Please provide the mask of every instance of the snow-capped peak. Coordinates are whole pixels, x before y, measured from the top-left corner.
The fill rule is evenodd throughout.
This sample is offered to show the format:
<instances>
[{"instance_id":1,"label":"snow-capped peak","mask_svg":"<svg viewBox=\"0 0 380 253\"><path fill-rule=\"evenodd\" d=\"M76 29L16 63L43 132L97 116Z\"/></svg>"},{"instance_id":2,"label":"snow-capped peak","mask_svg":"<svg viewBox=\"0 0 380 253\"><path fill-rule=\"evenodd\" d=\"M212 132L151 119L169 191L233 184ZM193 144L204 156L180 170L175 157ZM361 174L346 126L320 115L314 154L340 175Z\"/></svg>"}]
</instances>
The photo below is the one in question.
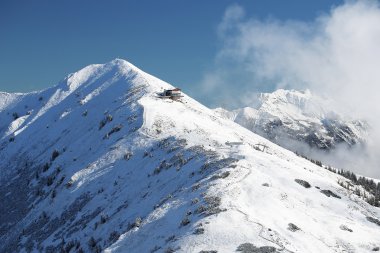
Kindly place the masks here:
<instances>
[{"instance_id":1,"label":"snow-capped peak","mask_svg":"<svg viewBox=\"0 0 380 253\"><path fill-rule=\"evenodd\" d=\"M284 115L301 121L305 117L315 117L319 118L324 117L331 101L324 99L324 102L322 103L322 99L317 96L313 96L309 90L304 91L288 90L280 89L270 93L261 93L259 98L260 104L260 108L266 109L266 110L274 115L279 116Z\"/></svg>"},{"instance_id":2,"label":"snow-capped peak","mask_svg":"<svg viewBox=\"0 0 380 253\"><path fill-rule=\"evenodd\" d=\"M304 92L293 90L285 90L281 89L271 93L263 93L258 96L255 107L247 107L230 111L221 111L221 109L216 110L220 115L231 119L245 127L288 148L299 152L293 148L298 148L303 145L294 145L294 141L300 144L306 144L312 148L323 149L333 149L336 145L344 143L350 146L359 143L365 143L368 128L367 123L358 119L353 119L347 115L333 110L334 104L331 100L314 95L308 89Z\"/></svg>"},{"instance_id":3,"label":"snow-capped peak","mask_svg":"<svg viewBox=\"0 0 380 253\"><path fill-rule=\"evenodd\" d=\"M20 96L10 103L5 103L0 113L0 198L4 205L0 205L0 252L216 252L220 253L240 251L263 252L338 252L343 249L360 252L369 251L380 246L380 211L341 185L349 185L347 179L324 168L308 161L227 119L185 95L178 101L160 97L156 94L172 86L142 71L121 59L106 64L92 65L75 73L53 88ZM355 190L371 196L364 188L353 186Z\"/></svg>"},{"instance_id":4,"label":"snow-capped peak","mask_svg":"<svg viewBox=\"0 0 380 253\"><path fill-rule=\"evenodd\" d=\"M68 86L71 91L76 90L79 86L83 85L87 86L97 79L102 78L108 79L120 77L128 78L137 75L142 77L140 78L147 77L151 78L153 77L144 72L132 64L125 60L121 59L115 59L105 64L96 64L90 65L76 72L69 75L65 80L66 85ZM155 85L155 83L148 83L151 85ZM168 87L168 84L164 85Z\"/></svg>"}]
</instances>

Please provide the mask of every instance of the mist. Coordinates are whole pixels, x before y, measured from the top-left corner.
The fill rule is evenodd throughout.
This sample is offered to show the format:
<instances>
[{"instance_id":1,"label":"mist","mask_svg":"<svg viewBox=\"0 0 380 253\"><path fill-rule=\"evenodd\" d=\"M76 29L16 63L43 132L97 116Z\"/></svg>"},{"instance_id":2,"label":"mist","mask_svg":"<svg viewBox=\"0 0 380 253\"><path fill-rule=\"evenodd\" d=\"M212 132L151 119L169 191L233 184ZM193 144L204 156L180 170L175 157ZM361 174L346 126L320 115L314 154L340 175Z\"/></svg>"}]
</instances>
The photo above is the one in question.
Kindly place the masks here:
<instances>
[{"instance_id":1,"label":"mist","mask_svg":"<svg viewBox=\"0 0 380 253\"><path fill-rule=\"evenodd\" d=\"M225 106L229 107L248 106L252 103L253 94L260 92L269 92L279 88L304 90L309 89L314 93L336 101L337 107L332 109L346 114L355 119L366 120L371 127L366 148L360 147L352 149L341 148L336 150L334 155L324 157L336 166L345 167L360 174L380 178L380 108L379 104L380 84L380 9L378 1L363 0L365 1L347 1L342 5L332 7L328 13L322 14L310 22L291 20L282 21L271 18L260 20L248 16L243 7L236 5L228 7L220 24L217 33L220 43L220 49L215 57L215 63L211 70L205 73L201 85L207 94L212 93L216 94L211 102L212 106Z\"/></svg>"}]
</instances>

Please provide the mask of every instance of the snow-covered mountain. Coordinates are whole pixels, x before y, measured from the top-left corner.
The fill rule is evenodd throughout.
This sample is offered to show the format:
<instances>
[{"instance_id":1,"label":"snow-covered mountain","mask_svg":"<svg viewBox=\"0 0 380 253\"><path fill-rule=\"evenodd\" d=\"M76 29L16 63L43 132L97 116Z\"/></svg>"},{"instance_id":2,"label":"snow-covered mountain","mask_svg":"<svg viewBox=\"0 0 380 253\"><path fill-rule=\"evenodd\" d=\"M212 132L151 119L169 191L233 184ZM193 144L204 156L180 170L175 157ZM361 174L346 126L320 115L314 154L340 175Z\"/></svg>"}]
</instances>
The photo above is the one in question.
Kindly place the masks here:
<instances>
[{"instance_id":1,"label":"snow-covered mountain","mask_svg":"<svg viewBox=\"0 0 380 253\"><path fill-rule=\"evenodd\" d=\"M359 144L365 144L369 127L365 121L352 118L333 110L333 102L312 94L308 90L304 92L280 89L272 93L262 93L257 98L254 106L228 111L222 108L214 109L222 117L228 118L256 133L294 151L302 152L306 149L331 150L340 145L350 147Z\"/></svg>"},{"instance_id":2,"label":"snow-covered mountain","mask_svg":"<svg viewBox=\"0 0 380 253\"><path fill-rule=\"evenodd\" d=\"M172 86L140 70L126 61L118 59L106 64L91 65L69 76L56 86L43 91L25 94L0 94L0 243L0 252L226 252L368 252L380 250L380 209L368 204L353 192L366 192L361 186L341 187L352 183L347 179L318 166L226 119L186 95L179 102L157 97L157 93Z\"/></svg>"}]
</instances>

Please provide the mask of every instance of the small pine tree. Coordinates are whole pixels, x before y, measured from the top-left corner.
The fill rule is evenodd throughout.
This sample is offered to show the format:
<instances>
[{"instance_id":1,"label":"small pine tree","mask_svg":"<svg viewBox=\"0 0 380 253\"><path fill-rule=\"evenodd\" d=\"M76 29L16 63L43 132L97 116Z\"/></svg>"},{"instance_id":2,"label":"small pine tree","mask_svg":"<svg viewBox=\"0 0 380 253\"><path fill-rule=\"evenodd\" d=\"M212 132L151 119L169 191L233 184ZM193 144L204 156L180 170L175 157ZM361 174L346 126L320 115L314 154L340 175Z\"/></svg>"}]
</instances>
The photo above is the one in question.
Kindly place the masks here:
<instances>
[{"instance_id":1,"label":"small pine tree","mask_svg":"<svg viewBox=\"0 0 380 253\"><path fill-rule=\"evenodd\" d=\"M58 150L54 150L51 157L51 161L54 161L59 155L60 154Z\"/></svg>"},{"instance_id":2,"label":"small pine tree","mask_svg":"<svg viewBox=\"0 0 380 253\"><path fill-rule=\"evenodd\" d=\"M19 117L18 113L16 112L15 111L12 115L14 120L18 119Z\"/></svg>"},{"instance_id":3,"label":"small pine tree","mask_svg":"<svg viewBox=\"0 0 380 253\"><path fill-rule=\"evenodd\" d=\"M95 239L93 238L95 237L91 237L88 242L89 247L92 249L94 249L95 248L97 243Z\"/></svg>"},{"instance_id":4,"label":"small pine tree","mask_svg":"<svg viewBox=\"0 0 380 253\"><path fill-rule=\"evenodd\" d=\"M43 172L46 172L50 167L49 163L45 163L42 169Z\"/></svg>"},{"instance_id":5,"label":"small pine tree","mask_svg":"<svg viewBox=\"0 0 380 253\"><path fill-rule=\"evenodd\" d=\"M51 198L54 199L56 196L56 191L54 188L51 194Z\"/></svg>"},{"instance_id":6,"label":"small pine tree","mask_svg":"<svg viewBox=\"0 0 380 253\"><path fill-rule=\"evenodd\" d=\"M47 186L51 186L53 184L54 178L50 176L47 178L47 183L46 181Z\"/></svg>"}]
</instances>

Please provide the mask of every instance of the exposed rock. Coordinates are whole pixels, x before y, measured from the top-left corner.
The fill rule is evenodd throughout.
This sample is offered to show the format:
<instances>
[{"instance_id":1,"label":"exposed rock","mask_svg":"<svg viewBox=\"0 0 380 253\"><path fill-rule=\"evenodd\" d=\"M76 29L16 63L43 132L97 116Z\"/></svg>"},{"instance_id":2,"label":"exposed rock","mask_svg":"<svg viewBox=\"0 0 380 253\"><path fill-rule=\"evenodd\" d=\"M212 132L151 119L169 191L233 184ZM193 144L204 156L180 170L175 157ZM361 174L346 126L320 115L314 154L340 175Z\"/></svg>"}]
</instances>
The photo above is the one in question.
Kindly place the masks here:
<instances>
[{"instance_id":1,"label":"exposed rock","mask_svg":"<svg viewBox=\"0 0 380 253\"><path fill-rule=\"evenodd\" d=\"M288 226L288 230L293 231L291 232L295 232L299 230L300 230L300 228L294 224L293 223L289 223Z\"/></svg>"},{"instance_id":2,"label":"exposed rock","mask_svg":"<svg viewBox=\"0 0 380 253\"><path fill-rule=\"evenodd\" d=\"M340 228L342 230L350 232L353 232L353 230L349 228L345 225L341 225Z\"/></svg>"},{"instance_id":3,"label":"exposed rock","mask_svg":"<svg viewBox=\"0 0 380 253\"><path fill-rule=\"evenodd\" d=\"M267 246L257 247L250 243L245 243L240 245L239 245L236 251L244 253L274 253L278 252L276 248L271 246Z\"/></svg>"},{"instance_id":4,"label":"exposed rock","mask_svg":"<svg viewBox=\"0 0 380 253\"><path fill-rule=\"evenodd\" d=\"M230 174L230 172L228 171L226 171L217 175L215 175L211 178L212 180L221 179L227 178Z\"/></svg>"},{"instance_id":5,"label":"exposed rock","mask_svg":"<svg viewBox=\"0 0 380 253\"><path fill-rule=\"evenodd\" d=\"M367 215L366 219L371 222L376 224L376 225L380 226L380 220L376 219L377 218L369 217Z\"/></svg>"},{"instance_id":6,"label":"exposed rock","mask_svg":"<svg viewBox=\"0 0 380 253\"><path fill-rule=\"evenodd\" d=\"M299 179L295 179L295 183L296 182L306 188L310 188L311 186L307 181Z\"/></svg>"},{"instance_id":7,"label":"exposed rock","mask_svg":"<svg viewBox=\"0 0 380 253\"><path fill-rule=\"evenodd\" d=\"M181 221L180 225L183 226L185 226L189 224L191 222L189 218L187 217L186 217Z\"/></svg>"},{"instance_id":8,"label":"exposed rock","mask_svg":"<svg viewBox=\"0 0 380 253\"><path fill-rule=\"evenodd\" d=\"M204 234L204 228L196 228L193 234L199 235L200 234Z\"/></svg>"},{"instance_id":9,"label":"exposed rock","mask_svg":"<svg viewBox=\"0 0 380 253\"><path fill-rule=\"evenodd\" d=\"M320 192L324 194L328 197L332 196L333 197L340 199L342 198L330 190L321 190Z\"/></svg>"}]
</instances>

